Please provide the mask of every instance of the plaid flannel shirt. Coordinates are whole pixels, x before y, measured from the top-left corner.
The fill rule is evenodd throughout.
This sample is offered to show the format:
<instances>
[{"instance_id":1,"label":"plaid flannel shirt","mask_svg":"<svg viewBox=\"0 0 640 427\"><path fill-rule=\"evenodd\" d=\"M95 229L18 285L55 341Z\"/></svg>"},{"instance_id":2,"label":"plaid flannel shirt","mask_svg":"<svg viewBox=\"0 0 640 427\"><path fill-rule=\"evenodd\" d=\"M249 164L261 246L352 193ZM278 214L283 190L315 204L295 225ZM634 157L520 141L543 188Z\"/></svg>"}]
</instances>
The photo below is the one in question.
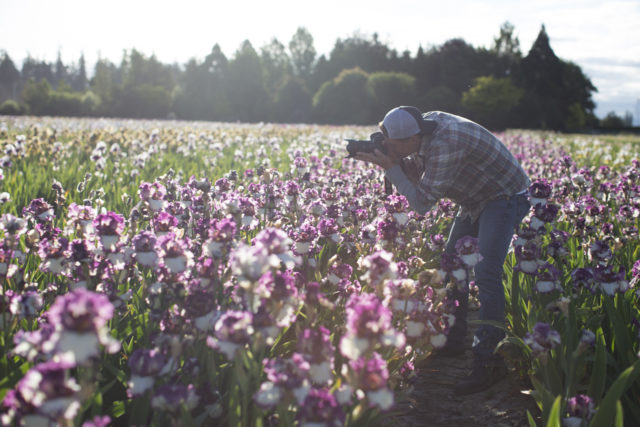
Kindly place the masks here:
<instances>
[{"instance_id":1,"label":"plaid flannel shirt","mask_svg":"<svg viewBox=\"0 0 640 427\"><path fill-rule=\"evenodd\" d=\"M402 169L413 168L419 177L416 188L426 206L431 207L441 198L449 198L460 206L459 216L469 216L475 222L488 202L500 196L511 196L527 189L530 184L529 178L517 160L498 138L483 127L471 121L455 115L438 111L423 114L425 118L437 121L437 127L432 134L424 137L418 152L406 159Z\"/></svg>"}]
</instances>

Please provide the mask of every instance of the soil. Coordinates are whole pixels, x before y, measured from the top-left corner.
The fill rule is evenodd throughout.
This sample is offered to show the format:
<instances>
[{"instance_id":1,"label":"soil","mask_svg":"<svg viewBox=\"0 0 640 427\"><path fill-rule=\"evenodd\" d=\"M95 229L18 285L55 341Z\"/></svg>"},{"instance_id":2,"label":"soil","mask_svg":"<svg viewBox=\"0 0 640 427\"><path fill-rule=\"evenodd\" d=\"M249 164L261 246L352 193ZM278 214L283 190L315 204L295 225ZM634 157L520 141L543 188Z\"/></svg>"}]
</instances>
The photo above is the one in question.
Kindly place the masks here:
<instances>
[{"instance_id":1,"label":"soil","mask_svg":"<svg viewBox=\"0 0 640 427\"><path fill-rule=\"evenodd\" d=\"M539 410L533 397L522 392L530 389L530 385L517 374L514 368L510 367L508 376L485 391L470 395L458 396L453 393L453 386L470 372L472 359L470 347L463 356L452 358L427 358L422 364L415 379L413 390L407 398L397 402L397 414L391 417L385 427L445 426L450 427L465 426L486 427L529 426L527 411L531 413L536 423L540 425ZM466 342L471 343L473 335L473 327L470 327ZM469 321L477 317L479 312L469 312Z\"/></svg>"}]
</instances>

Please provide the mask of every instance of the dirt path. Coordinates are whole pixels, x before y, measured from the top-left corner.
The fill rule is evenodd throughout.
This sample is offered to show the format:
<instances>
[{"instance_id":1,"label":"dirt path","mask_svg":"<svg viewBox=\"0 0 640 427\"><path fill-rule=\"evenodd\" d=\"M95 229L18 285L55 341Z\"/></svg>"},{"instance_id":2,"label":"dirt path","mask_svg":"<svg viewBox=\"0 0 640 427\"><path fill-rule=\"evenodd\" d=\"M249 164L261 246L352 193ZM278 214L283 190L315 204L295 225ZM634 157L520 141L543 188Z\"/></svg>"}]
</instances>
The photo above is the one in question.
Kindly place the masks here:
<instances>
[{"instance_id":1,"label":"dirt path","mask_svg":"<svg viewBox=\"0 0 640 427\"><path fill-rule=\"evenodd\" d=\"M533 398L520 392L528 388L511 369L509 376L485 391L467 396L455 396L452 391L454 385L469 373L472 357L470 348L463 357L451 358L428 359L418 373L413 391L407 400L398 402L398 408L400 415L393 417L388 426L414 427L419 426L442 426L451 427L464 426L485 427L528 426L526 411L529 410L536 419L539 410ZM469 320L477 318L478 312L469 312ZM466 339L471 343L473 332L471 329Z\"/></svg>"}]
</instances>

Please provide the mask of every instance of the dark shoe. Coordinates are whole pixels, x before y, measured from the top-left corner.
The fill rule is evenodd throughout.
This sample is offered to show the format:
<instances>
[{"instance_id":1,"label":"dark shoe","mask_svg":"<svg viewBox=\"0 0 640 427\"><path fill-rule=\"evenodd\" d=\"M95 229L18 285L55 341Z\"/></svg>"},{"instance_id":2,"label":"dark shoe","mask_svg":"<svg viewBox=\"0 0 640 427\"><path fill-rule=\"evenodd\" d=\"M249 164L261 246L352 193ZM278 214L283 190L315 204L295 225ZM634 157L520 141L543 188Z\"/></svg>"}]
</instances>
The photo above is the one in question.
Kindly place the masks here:
<instances>
[{"instance_id":1,"label":"dark shoe","mask_svg":"<svg viewBox=\"0 0 640 427\"><path fill-rule=\"evenodd\" d=\"M486 390L506 377L507 373L507 368L503 361L499 361L501 362L489 364L474 363L471 374L454 387L454 393L457 395L467 395L477 393Z\"/></svg>"}]
</instances>

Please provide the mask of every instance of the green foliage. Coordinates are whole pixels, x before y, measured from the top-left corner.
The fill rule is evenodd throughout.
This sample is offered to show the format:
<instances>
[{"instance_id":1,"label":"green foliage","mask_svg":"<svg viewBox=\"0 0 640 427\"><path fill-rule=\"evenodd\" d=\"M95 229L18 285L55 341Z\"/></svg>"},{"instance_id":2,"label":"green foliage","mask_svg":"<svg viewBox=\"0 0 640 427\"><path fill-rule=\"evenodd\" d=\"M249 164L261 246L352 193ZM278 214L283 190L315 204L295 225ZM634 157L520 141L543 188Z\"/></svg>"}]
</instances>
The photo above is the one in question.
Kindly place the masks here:
<instances>
[{"instance_id":1,"label":"green foliage","mask_svg":"<svg viewBox=\"0 0 640 427\"><path fill-rule=\"evenodd\" d=\"M510 122L509 115L518 104L523 96L524 90L515 86L512 82L510 78L495 78L491 76L483 76L475 79L474 84L469 90L463 93L462 97L461 104L469 114L471 118L491 129L498 129L505 128Z\"/></svg>"},{"instance_id":2,"label":"green foliage","mask_svg":"<svg viewBox=\"0 0 640 427\"><path fill-rule=\"evenodd\" d=\"M459 110L460 96L455 91L444 85L439 85L430 89L421 97L418 105L421 107L423 111L435 111L435 110L452 112Z\"/></svg>"},{"instance_id":3,"label":"green foliage","mask_svg":"<svg viewBox=\"0 0 640 427\"><path fill-rule=\"evenodd\" d=\"M368 75L367 87L370 92L372 101L371 110L374 117L383 117L386 112L392 108L399 105L415 105L415 77L405 73L389 72L375 72Z\"/></svg>"},{"instance_id":4,"label":"green foliage","mask_svg":"<svg viewBox=\"0 0 640 427\"><path fill-rule=\"evenodd\" d=\"M300 122L307 122L311 120L312 112L311 98L307 89L302 80L293 76L287 76L277 89L275 95L273 110L273 116L276 121L291 123Z\"/></svg>"},{"instance_id":5,"label":"green foliage","mask_svg":"<svg viewBox=\"0 0 640 427\"><path fill-rule=\"evenodd\" d=\"M23 92L22 97L29 109L29 113L36 115L46 115L49 111L49 106L51 87L47 80L41 80L37 83L32 79L27 82Z\"/></svg>"},{"instance_id":6,"label":"green foliage","mask_svg":"<svg viewBox=\"0 0 640 427\"><path fill-rule=\"evenodd\" d=\"M626 125L623 119L619 116L613 111L610 111L600 122L600 126L603 128L618 128L623 127Z\"/></svg>"},{"instance_id":7,"label":"green foliage","mask_svg":"<svg viewBox=\"0 0 640 427\"><path fill-rule=\"evenodd\" d=\"M240 48L236 53L234 60L229 63L229 72L226 81L226 90L232 111L234 112L234 119L246 122L257 122L264 118L265 113L268 109L269 101L269 96L265 86L263 78L260 58L255 50L249 41L244 41Z\"/></svg>"},{"instance_id":8,"label":"green foliage","mask_svg":"<svg viewBox=\"0 0 640 427\"><path fill-rule=\"evenodd\" d=\"M348 124L365 124L370 123L371 94L367 87L369 74L358 68L348 70L344 70L333 80L324 84L316 94L313 99L313 105L315 114L319 121L325 123Z\"/></svg>"},{"instance_id":9,"label":"green foliage","mask_svg":"<svg viewBox=\"0 0 640 427\"><path fill-rule=\"evenodd\" d=\"M226 121L320 122L374 124L390 108L397 105L414 105L424 111L438 110L471 115L473 119L490 128L518 127L576 131L600 125L593 113L594 103L591 97L596 88L577 65L558 58L552 50L544 25L527 55L523 58L513 24L505 22L490 49L473 47L461 39L452 39L425 52L420 46L414 57L409 51L400 53L381 42L376 33L370 36L357 33L337 41L329 54L317 57L313 37L305 27L298 28L288 43L283 43L274 38L257 52L247 39L228 60L217 43L203 61L193 58L181 66L164 64L135 50L125 51L119 66L101 58L95 65L92 80L88 82L84 57L80 56L79 67L66 66L59 57L54 65L28 57L19 72L6 53L0 63L0 102L10 98L29 107L29 113L36 115L94 115L120 117ZM357 68L370 75L367 90L371 91L366 109L337 107L341 113L333 112L319 100L333 98L327 92L343 72ZM602 127L616 127L612 117L602 121ZM362 105L361 93L355 90L359 97L350 103ZM93 96L81 99L88 89ZM71 92L74 96L57 94Z\"/></svg>"},{"instance_id":10,"label":"green foliage","mask_svg":"<svg viewBox=\"0 0 640 427\"><path fill-rule=\"evenodd\" d=\"M574 129L575 130L583 129L587 123L587 115L580 104L577 102L570 105L567 117L565 121L565 128L570 130Z\"/></svg>"},{"instance_id":11,"label":"green foliage","mask_svg":"<svg viewBox=\"0 0 640 427\"><path fill-rule=\"evenodd\" d=\"M134 87L130 90L125 92L121 98L122 105L120 106L119 110L124 112L126 117L143 118L167 118L170 110L171 102L171 96L168 90L162 86L145 83Z\"/></svg>"},{"instance_id":12,"label":"green foliage","mask_svg":"<svg viewBox=\"0 0 640 427\"><path fill-rule=\"evenodd\" d=\"M19 104L16 100L9 99L5 101L0 105L0 115L21 115L25 114L26 110L24 106Z\"/></svg>"}]
</instances>

